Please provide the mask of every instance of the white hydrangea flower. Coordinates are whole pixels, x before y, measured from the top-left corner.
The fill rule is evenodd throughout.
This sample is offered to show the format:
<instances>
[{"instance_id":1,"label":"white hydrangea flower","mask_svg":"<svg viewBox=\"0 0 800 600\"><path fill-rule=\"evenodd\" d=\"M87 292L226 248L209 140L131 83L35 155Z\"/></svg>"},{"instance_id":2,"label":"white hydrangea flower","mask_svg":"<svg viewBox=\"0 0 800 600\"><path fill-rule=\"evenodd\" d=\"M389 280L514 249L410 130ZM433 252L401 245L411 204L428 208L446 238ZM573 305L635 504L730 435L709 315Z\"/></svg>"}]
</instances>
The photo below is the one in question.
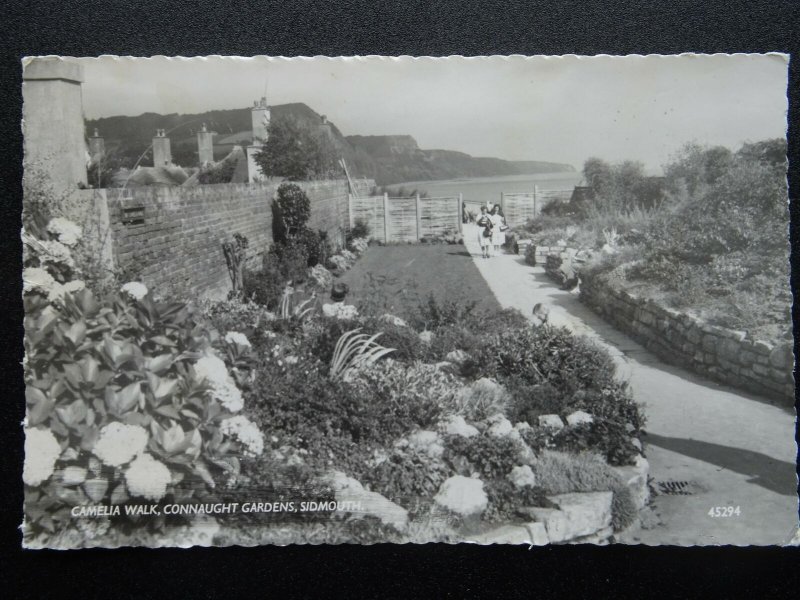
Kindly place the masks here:
<instances>
[{"instance_id":1,"label":"white hydrangea flower","mask_svg":"<svg viewBox=\"0 0 800 600\"><path fill-rule=\"evenodd\" d=\"M47 229L50 233L54 234L62 244L72 247L78 243L82 236L83 232L81 227L68 219L61 217L55 217L48 224Z\"/></svg>"},{"instance_id":2,"label":"white hydrangea flower","mask_svg":"<svg viewBox=\"0 0 800 600\"><path fill-rule=\"evenodd\" d=\"M61 453L60 445L51 431L38 428L28 428L24 430L26 435L24 447L25 457L22 477L25 484L32 486L37 486L46 480L53 474L56 461Z\"/></svg>"},{"instance_id":3,"label":"white hydrangea flower","mask_svg":"<svg viewBox=\"0 0 800 600\"><path fill-rule=\"evenodd\" d=\"M119 422L112 422L102 428L92 451L104 464L114 467L120 466L130 461L145 450L149 439L149 434L143 427L136 425L129 425Z\"/></svg>"},{"instance_id":4,"label":"white hydrangea flower","mask_svg":"<svg viewBox=\"0 0 800 600\"><path fill-rule=\"evenodd\" d=\"M244 334L232 331L227 333L224 338L227 343L234 344L246 347L252 347L248 339Z\"/></svg>"},{"instance_id":5,"label":"white hydrangea flower","mask_svg":"<svg viewBox=\"0 0 800 600\"><path fill-rule=\"evenodd\" d=\"M242 409L244 404L242 395L228 371L227 367L222 359L213 354L208 354L197 361L194 366L195 372L200 379L207 381L211 388L211 395L221 403L224 408L231 412L236 412Z\"/></svg>"},{"instance_id":6,"label":"white hydrangea flower","mask_svg":"<svg viewBox=\"0 0 800 600\"><path fill-rule=\"evenodd\" d=\"M241 410L244 405L242 394L231 378L229 378L223 383L216 382L212 384L212 395L224 408L230 412L237 412Z\"/></svg>"},{"instance_id":7,"label":"white hydrangea flower","mask_svg":"<svg viewBox=\"0 0 800 600\"><path fill-rule=\"evenodd\" d=\"M264 448L264 438L262 433L256 425L244 416L238 415L226 419L221 422L220 428L223 435L239 442L243 447L244 455L254 457L261 455Z\"/></svg>"},{"instance_id":8,"label":"white hydrangea flower","mask_svg":"<svg viewBox=\"0 0 800 600\"><path fill-rule=\"evenodd\" d=\"M44 241L39 241L39 259L44 264L62 264L70 268L74 268L74 261L72 257L71 252L68 247L61 242L48 240Z\"/></svg>"},{"instance_id":9,"label":"white hydrangea flower","mask_svg":"<svg viewBox=\"0 0 800 600\"><path fill-rule=\"evenodd\" d=\"M285 360L286 364L291 365L297 364L299 362L299 358L294 355L290 355L285 357Z\"/></svg>"},{"instance_id":10,"label":"white hydrangea flower","mask_svg":"<svg viewBox=\"0 0 800 600\"><path fill-rule=\"evenodd\" d=\"M84 280L75 280L64 283L62 287L65 292L70 293L74 293L85 289L86 286Z\"/></svg>"},{"instance_id":11,"label":"white hydrangea flower","mask_svg":"<svg viewBox=\"0 0 800 600\"><path fill-rule=\"evenodd\" d=\"M210 354L199 359L194 365L194 369L198 377L206 380L210 383L215 383L224 382L229 376L227 368L223 360L212 354Z\"/></svg>"},{"instance_id":12,"label":"white hydrangea flower","mask_svg":"<svg viewBox=\"0 0 800 600\"><path fill-rule=\"evenodd\" d=\"M37 267L30 267L23 270L23 288L24 292L39 291L49 294L56 282L47 270Z\"/></svg>"},{"instance_id":13,"label":"white hydrangea flower","mask_svg":"<svg viewBox=\"0 0 800 600\"><path fill-rule=\"evenodd\" d=\"M139 456L133 461L125 472L127 487L131 495L143 497L152 501L160 501L166 494L167 487L171 482L172 478L168 467L145 452Z\"/></svg>"},{"instance_id":14,"label":"white hydrangea flower","mask_svg":"<svg viewBox=\"0 0 800 600\"><path fill-rule=\"evenodd\" d=\"M123 285L121 289L122 292L127 294L131 297L136 300L140 300L146 296L148 292L148 288L143 284L139 282L130 282Z\"/></svg>"},{"instance_id":15,"label":"white hydrangea flower","mask_svg":"<svg viewBox=\"0 0 800 600\"><path fill-rule=\"evenodd\" d=\"M352 252L348 250L341 250L341 255L346 261L350 262L354 262L357 258L357 256Z\"/></svg>"}]
</instances>

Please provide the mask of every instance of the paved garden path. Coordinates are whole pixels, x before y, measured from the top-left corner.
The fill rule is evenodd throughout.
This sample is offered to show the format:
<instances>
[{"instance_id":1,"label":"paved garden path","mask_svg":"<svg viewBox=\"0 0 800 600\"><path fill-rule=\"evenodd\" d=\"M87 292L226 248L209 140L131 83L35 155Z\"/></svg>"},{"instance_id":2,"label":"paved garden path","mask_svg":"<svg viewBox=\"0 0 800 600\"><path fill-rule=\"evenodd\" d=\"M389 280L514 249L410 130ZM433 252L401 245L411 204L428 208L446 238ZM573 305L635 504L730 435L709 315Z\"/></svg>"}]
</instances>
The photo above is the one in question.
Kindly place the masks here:
<instances>
[{"instance_id":1,"label":"paved garden path","mask_svg":"<svg viewBox=\"0 0 800 600\"><path fill-rule=\"evenodd\" d=\"M503 307L514 307L530 318L534 304L540 302L549 307L551 324L565 326L577 333L589 336L608 349L617 364L619 376L629 381L636 400L643 405L646 416L645 454L650 463L654 490L661 490L660 482L688 482L683 489L688 495L655 494L642 528L628 533L623 541L631 543L688 545L699 544L771 545L788 543L797 529L795 418L794 409L775 406L758 397L705 380L681 368L668 365L581 304L576 293L562 291L546 277L543 268L527 266L521 256L503 255L482 259L474 226L465 226L465 243L479 270ZM739 516L711 517L708 510L718 506L739 507Z\"/></svg>"}]
</instances>

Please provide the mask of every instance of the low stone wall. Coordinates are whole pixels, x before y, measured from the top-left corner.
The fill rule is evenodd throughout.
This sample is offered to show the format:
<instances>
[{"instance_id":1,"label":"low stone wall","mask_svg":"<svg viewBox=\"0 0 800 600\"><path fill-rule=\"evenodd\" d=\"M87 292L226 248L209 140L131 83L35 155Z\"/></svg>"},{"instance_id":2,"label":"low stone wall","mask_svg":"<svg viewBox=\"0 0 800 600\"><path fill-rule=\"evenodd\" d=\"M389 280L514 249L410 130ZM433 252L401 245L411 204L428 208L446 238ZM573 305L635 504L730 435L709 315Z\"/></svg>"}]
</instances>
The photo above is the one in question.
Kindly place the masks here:
<instances>
[{"instance_id":1,"label":"low stone wall","mask_svg":"<svg viewBox=\"0 0 800 600\"><path fill-rule=\"evenodd\" d=\"M694 316L661 306L646 298L640 298L626 291L612 288L602 278L580 273L580 299L612 324L638 341L667 362L680 365L711 379L785 402L794 403L794 366L793 341L789 340L776 343L748 338L746 332L732 330L708 324Z\"/></svg>"},{"instance_id":2,"label":"low stone wall","mask_svg":"<svg viewBox=\"0 0 800 600\"><path fill-rule=\"evenodd\" d=\"M520 511L530 517L531 521L503 525L482 534L470 537L467 541L483 544L524 544L533 545L589 543L603 546L613 541L615 534L611 524L613 494L609 491L559 494L547 497L559 508L530 507ZM649 501L649 489L648 484L649 462L640 455L633 466L613 468L630 490L637 509L642 510Z\"/></svg>"}]
</instances>

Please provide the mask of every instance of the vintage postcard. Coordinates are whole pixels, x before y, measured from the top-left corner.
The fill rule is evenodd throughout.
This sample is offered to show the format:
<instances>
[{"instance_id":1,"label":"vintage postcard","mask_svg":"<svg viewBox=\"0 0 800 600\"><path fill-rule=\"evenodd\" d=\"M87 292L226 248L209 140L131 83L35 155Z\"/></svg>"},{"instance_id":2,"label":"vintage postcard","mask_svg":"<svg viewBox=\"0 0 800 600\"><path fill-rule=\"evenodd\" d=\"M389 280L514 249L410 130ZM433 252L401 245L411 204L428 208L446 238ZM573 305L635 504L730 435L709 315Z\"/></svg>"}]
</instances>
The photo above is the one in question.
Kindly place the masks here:
<instances>
[{"instance_id":1,"label":"vintage postcard","mask_svg":"<svg viewBox=\"0 0 800 600\"><path fill-rule=\"evenodd\" d=\"M27 548L375 543L778 545L797 543L794 352L789 267L786 137L788 56L783 54L685 55L666 56L316 57L29 57L22 60L25 163L23 219L26 395L23 546Z\"/></svg>"}]
</instances>

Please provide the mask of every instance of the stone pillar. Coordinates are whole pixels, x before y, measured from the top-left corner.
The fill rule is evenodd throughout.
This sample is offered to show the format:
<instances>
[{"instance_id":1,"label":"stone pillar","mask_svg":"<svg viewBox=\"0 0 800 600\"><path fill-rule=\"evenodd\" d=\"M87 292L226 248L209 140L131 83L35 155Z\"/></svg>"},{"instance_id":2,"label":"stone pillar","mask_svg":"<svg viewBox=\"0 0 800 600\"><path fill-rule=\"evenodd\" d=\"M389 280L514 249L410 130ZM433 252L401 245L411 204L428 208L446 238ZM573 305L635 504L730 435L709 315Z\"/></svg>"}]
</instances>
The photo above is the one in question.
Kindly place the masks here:
<instances>
[{"instance_id":1,"label":"stone pillar","mask_svg":"<svg viewBox=\"0 0 800 600\"><path fill-rule=\"evenodd\" d=\"M203 123L201 129L197 134L199 163L202 165L214 162L213 149L213 140L214 132L208 131L205 123Z\"/></svg>"},{"instance_id":2,"label":"stone pillar","mask_svg":"<svg viewBox=\"0 0 800 600\"><path fill-rule=\"evenodd\" d=\"M81 91L81 84L84 78L82 66L57 57L36 57L23 61L23 124L25 157L24 162L26 168L40 169L47 173L56 190L67 190L86 185L88 154L86 143Z\"/></svg>"},{"instance_id":3,"label":"stone pillar","mask_svg":"<svg viewBox=\"0 0 800 600\"><path fill-rule=\"evenodd\" d=\"M152 141L153 157L153 167L163 167L171 165L172 163L170 140L166 135L164 129L158 129L155 136Z\"/></svg>"}]
</instances>

